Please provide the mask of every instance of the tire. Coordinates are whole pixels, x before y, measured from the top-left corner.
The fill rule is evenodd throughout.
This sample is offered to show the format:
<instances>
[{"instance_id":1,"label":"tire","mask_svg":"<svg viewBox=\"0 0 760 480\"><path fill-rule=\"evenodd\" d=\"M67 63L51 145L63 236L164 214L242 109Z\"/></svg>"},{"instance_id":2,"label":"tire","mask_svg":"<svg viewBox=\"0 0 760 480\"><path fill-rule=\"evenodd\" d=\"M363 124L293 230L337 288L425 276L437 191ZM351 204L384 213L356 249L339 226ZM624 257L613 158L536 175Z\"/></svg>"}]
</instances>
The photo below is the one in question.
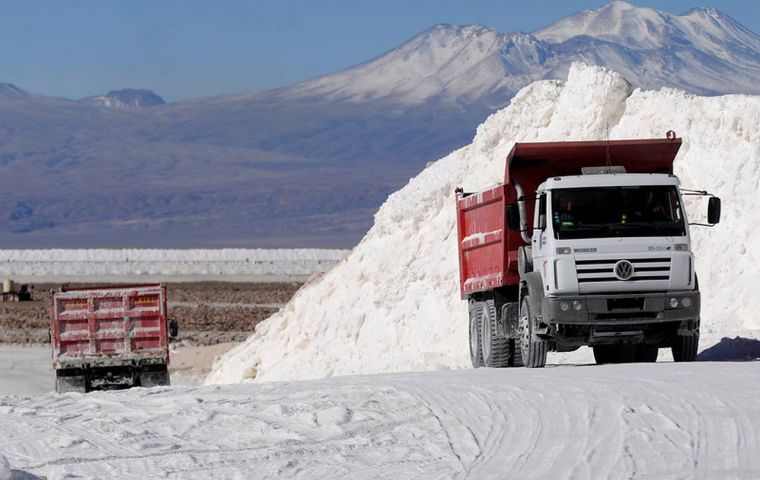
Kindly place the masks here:
<instances>
[{"instance_id":1,"label":"tire","mask_svg":"<svg viewBox=\"0 0 760 480\"><path fill-rule=\"evenodd\" d=\"M656 363L657 361L659 350L657 345L646 345L642 344L637 346L636 357L636 362L647 363Z\"/></svg>"},{"instance_id":2,"label":"tire","mask_svg":"<svg viewBox=\"0 0 760 480\"><path fill-rule=\"evenodd\" d=\"M593 347L594 357L597 364L618 364L640 362L652 362L656 361L658 351L656 347L652 347L643 345L620 344L614 345L605 345Z\"/></svg>"},{"instance_id":3,"label":"tire","mask_svg":"<svg viewBox=\"0 0 760 480\"><path fill-rule=\"evenodd\" d=\"M522 352L519 339L509 339L510 349L510 354L509 367L524 367Z\"/></svg>"},{"instance_id":4,"label":"tire","mask_svg":"<svg viewBox=\"0 0 760 480\"><path fill-rule=\"evenodd\" d=\"M56 372L56 392L59 393L75 392L80 393L87 393L87 384L85 374L77 375L68 375L64 372Z\"/></svg>"},{"instance_id":5,"label":"tire","mask_svg":"<svg viewBox=\"0 0 760 480\"><path fill-rule=\"evenodd\" d=\"M612 363L612 351L610 346L593 346L593 353L596 365L600 365Z\"/></svg>"},{"instance_id":6,"label":"tire","mask_svg":"<svg viewBox=\"0 0 760 480\"><path fill-rule=\"evenodd\" d=\"M528 368L543 368L546 364L548 349L548 342L544 340L533 340L533 331L534 317L530 307L529 296L524 296L521 302L519 316L520 333L519 346L523 365Z\"/></svg>"},{"instance_id":7,"label":"tire","mask_svg":"<svg viewBox=\"0 0 760 480\"><path fill-rule=\"evenodd\" d=\"M675 362L691 362L695 360L697 356L699 341L699 334L686 336L677 335L676 338L671 347L673 358Z\"/></svg>"},{"instance_id":8,"label":"tire","mask_svg":"<svg viewBox=\"0 0 760 480\"><path fill-rule=\"evenodd\" d=\"M503 368L509 366L510 349L509 348L509 341L506 337L498 335L497 330L497 313L494 300L490 299L482 302L480 322L481 330L482 356L484 366L492 368Z\"/></svg>"},{"instance_id":9,"label":"tire","mask_svg":"<svg viewBox=\"0 0 760 480\"><path fill-rule=\"evenodd\" d=\"M509 349L509 356L508 367L524 367L519 339L511 338L508 339ZM512 302L508 304L509 307L505 311L510 318L507 319L508 323L517 323L519 314L519 302Z\"/></svg>"},{"instance_id":10,"label":"tire","mask_svg":"<svg viewBox=\"0 0 760 480\"><path fill-rule=\"evenodd\" d=\"M471 362L474 368L478 368L484 366L482 351L482 345L480 319L482 315L483 306L481 302L474 301L470 304L469 315L469 345Z\"/></svg>"}]
</instances>

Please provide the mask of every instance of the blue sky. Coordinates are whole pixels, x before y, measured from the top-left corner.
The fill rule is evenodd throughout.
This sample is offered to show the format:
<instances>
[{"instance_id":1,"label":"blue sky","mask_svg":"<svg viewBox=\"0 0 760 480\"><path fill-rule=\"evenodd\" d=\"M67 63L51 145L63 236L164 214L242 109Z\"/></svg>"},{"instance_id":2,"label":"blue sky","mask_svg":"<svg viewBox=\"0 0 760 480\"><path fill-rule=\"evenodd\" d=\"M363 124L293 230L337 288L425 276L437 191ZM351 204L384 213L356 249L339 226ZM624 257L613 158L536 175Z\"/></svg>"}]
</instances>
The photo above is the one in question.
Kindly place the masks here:
<instances>
[{"instance_id":1,"label":"blue sky","mask_svg":"<svg viewBox=\"0 0 760 480\"><path fill-rule=\"evenodd\" d=\"M532 31L579 10L601 6L605 1L523 0L516 2L505 0L391 0L375 1L345 0L199 1L193 0L69 1L1 0L0 5L0 82L8 82L35 93L73 98L104 93L112 89L128 87L151 88L168 100L174 100L263 90L330 73L377 56L436 23L479 23L507 31ZM695 6L711 6L727 13L755 32L760 31L760 9L750 0L719 1L643 0L630 2L679 14Z\"/></svg>"}]
</instances>

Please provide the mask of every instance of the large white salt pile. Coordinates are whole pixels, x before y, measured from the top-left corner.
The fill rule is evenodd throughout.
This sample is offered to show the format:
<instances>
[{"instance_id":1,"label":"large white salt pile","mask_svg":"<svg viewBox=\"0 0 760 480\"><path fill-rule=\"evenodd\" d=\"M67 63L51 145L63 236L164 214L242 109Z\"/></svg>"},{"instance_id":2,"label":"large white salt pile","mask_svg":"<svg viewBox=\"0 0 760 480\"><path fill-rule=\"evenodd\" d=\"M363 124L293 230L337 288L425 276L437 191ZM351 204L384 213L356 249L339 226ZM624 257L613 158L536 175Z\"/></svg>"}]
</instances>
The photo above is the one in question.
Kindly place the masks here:
<instances>
[{"instance_id":1,"label":"large white salt pile","mask_svg":"<svg viewBox=\"0 0 760 480\"><path fill-rule=\"evenodd\" d=\"M479 191L503 180L505 158L515 141L535 141L664 137L671 128L685 139L675 166L685 187L709 189L723 198L723 222L713 229L693 227L703 302L702 331L730 334L759 327L760 296L750 289L760 284L760 242L751 235L760 217L758 197L760 138L760 96L699 97L668 89L657 91L634 91L621 75L601 68L576 64L571 68L567 82L539 81L521 90L508 107L492 115L479 127L473 143L438 161L389 197L376 216L374 225L359 245L335 268L303 288L283 310L268 320L244 343L220 359L206 381L212 383L298 379L337 375L467 366L467 305L459 299L454 190L459 185L467 191ZM704 204L691 204L691 216L703 215Z\"/></svg>"}]
</instances>

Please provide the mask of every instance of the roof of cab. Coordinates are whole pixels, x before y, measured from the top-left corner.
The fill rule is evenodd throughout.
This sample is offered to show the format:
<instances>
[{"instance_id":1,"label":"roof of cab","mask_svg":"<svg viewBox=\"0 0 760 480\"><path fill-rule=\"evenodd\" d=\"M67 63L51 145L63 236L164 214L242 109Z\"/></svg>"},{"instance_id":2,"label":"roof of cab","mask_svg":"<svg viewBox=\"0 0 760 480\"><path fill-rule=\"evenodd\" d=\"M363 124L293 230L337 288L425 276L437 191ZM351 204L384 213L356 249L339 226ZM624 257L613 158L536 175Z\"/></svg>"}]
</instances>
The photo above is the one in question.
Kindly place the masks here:
<instances>
[{"instance_id":1,"label":"roof of cab","mask_svg":"<svg viewBox=\"0 0 760 480\"><path fill-rule=\"evenodd\" d=\"M680 181L676 176L668 174L658 174L626 173L624 174L604 174L574 175L549 178L539 186L539 190L545 190L565 188L583 188L604 187L627 186L676 186L680 185Z\"/></svg>"}]
</instances>

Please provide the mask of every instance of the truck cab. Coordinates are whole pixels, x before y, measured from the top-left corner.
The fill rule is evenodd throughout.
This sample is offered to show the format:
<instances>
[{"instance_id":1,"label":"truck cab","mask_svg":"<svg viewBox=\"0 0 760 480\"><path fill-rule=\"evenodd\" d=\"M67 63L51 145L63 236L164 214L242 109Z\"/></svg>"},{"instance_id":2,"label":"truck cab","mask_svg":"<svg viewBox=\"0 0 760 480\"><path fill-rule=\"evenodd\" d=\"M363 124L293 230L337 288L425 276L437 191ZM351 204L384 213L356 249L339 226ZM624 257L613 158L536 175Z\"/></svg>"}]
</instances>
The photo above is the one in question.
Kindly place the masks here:
<instances>
[{"instance_id":1,"label":"truck cab","mask_svg":"<svg viewBox=\"0 0 760 480\"><path fill-rule=\"evenodd\" d=\"M470 304L470 349L473 366L544 366L548 351L570 351L582 346L592 346L597 363L656 361L659 348L671 348L676 361L692 361L697 355L700 321L700 296L688 222L679 180L672 172L672 163L681 141L673 136L664 141L562 142L550 144L517 144L508 158L505 184L474 196L459 191L460 277L463 296ZM719 223L721 200L704 192L689 191L685 194L709 195L708 225ZM610 164L615 157L622 161L621 165Z\"/></svg>"}]
</instances>

